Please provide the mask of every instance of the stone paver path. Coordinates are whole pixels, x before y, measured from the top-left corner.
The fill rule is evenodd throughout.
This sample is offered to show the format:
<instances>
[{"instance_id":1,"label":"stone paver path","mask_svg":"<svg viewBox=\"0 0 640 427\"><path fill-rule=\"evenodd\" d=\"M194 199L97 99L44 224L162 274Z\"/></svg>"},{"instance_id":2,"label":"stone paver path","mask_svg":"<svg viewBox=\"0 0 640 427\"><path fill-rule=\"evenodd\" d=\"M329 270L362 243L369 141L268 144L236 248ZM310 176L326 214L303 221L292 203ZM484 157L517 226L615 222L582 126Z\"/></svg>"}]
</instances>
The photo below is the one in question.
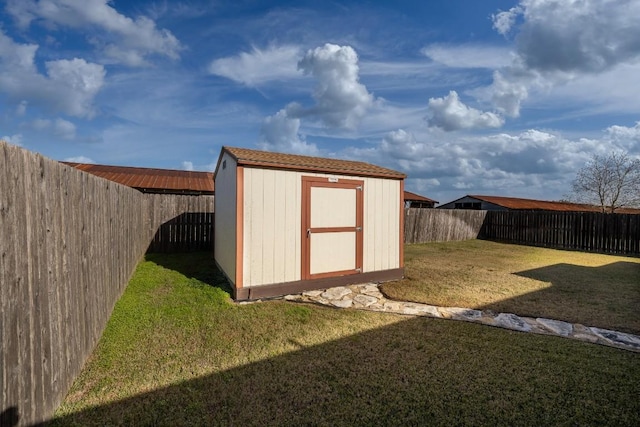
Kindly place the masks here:
<instances>
[{"instance_id":1,"label":"stone paver path","mask_svg":"<svg viewBox=\"0 0 640 427\"><path fill-rule=\"evenodd\" d=\"M360 284L301 293L283 296L285 300L292 301L314 303L341 308L351 308L408 315L469 321L518 331L561 336L594 343L640 352L640 336L614 331L549 319L524 317L509 313L497 313L487 310L483 311L465 308L451 307L441 307L418 303L389 300L380 292L376 284Z\"/></svg>"}]
</instances>

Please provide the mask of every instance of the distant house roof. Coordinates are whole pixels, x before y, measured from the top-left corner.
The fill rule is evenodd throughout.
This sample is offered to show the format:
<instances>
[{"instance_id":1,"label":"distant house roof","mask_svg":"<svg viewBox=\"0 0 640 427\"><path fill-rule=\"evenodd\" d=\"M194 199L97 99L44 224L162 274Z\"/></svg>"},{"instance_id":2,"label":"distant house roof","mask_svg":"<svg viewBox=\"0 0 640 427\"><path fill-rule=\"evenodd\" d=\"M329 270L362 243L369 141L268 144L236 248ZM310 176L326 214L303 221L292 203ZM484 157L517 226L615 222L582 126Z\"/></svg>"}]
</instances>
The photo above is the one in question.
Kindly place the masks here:
<instances>
[{"instance_id":1,"label":"distant house roof","mask_svg":"<svg viewBox=\"0 0 640 427\"><path fill-rule=\"evenodd\" d=\"M482 201L494 204L512 210L535 210L558 211L572 211L595 212L601 212L601 208L597 206L585 204L557 201L546 201L520 198L496 196L474 195L469 195L464 197L470 197ZM616 213L627 213L640 214L640 209L626 208L616 209Z\"/></svg>"},{"instance_id":2,"label":"distant house roof","mask_svg":"<svg viewBox=\"0 0 640 427\"><path fill-rule=\"evenodd\" d=\"M424 202L439 203L439 202L429 198L408 191L404 191L404 200L407 201L419 201Z\"/></svg>"},{"instance_id":3,"label":"distant house roof","mask_svg":"<svg viewBox=\"0 0 640 427\"><path fill-rule=\"evenodd\" d=\"M212 172L203 172L165 169L133 167L114 166L67 162L61 162L85 172L107 179L111 181L137 189L143 192L156 193L191 194L214 194L214 178Z\"/></svg>"},{"instance_id":4,"label":"distant house roof","mask_svg":"<svg viewBox=\"0 0 640 427\"><path fill-rule=\"evenodd\" d=\"M363 162L288 154L261 151L243 148L224 146L221 151L229 153L236 161L240 165L279 169L302 171L316 172L345 175L350 175L398 179L403 179L407 176L400 172Z\"/></svg>"}]
</instances>

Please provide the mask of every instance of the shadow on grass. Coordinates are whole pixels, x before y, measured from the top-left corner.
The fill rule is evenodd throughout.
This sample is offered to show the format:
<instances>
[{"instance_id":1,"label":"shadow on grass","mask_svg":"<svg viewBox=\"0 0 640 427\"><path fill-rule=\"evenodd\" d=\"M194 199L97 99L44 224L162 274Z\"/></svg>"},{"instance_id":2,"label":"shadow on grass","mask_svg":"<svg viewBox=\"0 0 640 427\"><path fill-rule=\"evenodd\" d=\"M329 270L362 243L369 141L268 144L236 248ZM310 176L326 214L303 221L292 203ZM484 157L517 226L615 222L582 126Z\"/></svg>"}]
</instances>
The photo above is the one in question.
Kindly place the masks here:
<instances>
[{"instance_id":1,"label":"shadow on grass","mask_svg":"<svg viewBox=\"0 0 640 427\"><path fill-rule=\"evenodd\" d=\"M640 319L636 310L640 305L640 264L620 261L597 267L590 267L563 263L512 273L519 276L544 282L551 283L551 287L483 306L482 309L513 312L519 315L535 317L545 317L606 328L640 335Z\"/></svg>"},{"instance_id":2,"label":"shadow on grass","mask_svg":"<svg viewBox=\"0 0 640 427\"><path fill-rule=\"evenodd\" d=\"M422 318L415 318L330 342L297 350L289 353L131 397L124 400L92 408L53 420L51 425L241 425L328 425L332 426L389 425L639 425L640 419L640 359L637 354L551 337L545 337L495 329L473 324Z\"/></svg>"},{"instance_id":3,"label":"shadow on grass","mask_svg":"<svg viewBox=\"0 0 640 427\"><path fill-rule=\"evenodd\" d=\"M187 253L176 253L172 254L160 253L154 253L145 255L145 259L165 268L176 271L189 278L194 278L213 287L219 288L232 295L232 289L229 283L225 277L219 270L216 265L213 256L213 252L189 252Z\"/></svg>"}]
</instances>

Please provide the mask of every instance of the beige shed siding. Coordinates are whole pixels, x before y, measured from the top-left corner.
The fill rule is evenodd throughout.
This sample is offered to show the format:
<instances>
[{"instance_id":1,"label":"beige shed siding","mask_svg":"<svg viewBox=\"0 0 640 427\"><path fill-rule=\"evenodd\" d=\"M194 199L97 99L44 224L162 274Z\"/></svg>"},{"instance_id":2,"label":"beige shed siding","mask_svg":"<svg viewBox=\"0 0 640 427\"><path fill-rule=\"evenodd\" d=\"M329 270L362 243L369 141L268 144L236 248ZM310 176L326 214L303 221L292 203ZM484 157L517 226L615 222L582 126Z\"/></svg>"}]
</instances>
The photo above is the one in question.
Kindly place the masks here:
<instances>
[{"instance_id":1,"label":"beige shed siding","mask_svg":"<svg viewBox=\"0 0 640 427\"><path fill-rule=\"evenodd\" d=\"M299 175L294 172L267 169L247 168L244 177L245 190L244 243L244 287L294 281L301 279L300 263L301 185Z\"/></svg>"},{"instance_id":2,"label":"beige shed siding","mask_svg":"<svg viewBox=\"0 0 640 427\"><path fill-rule=\"evenodd\" d=\"M214 255L215 259L229 279L235 284L236 280L236 218L237 214L236 209L236 161L225 152L221 161L220 166L215 177L215 183L219 186L216 190L216 194L214 199L215 211ZM222 169L222 162L226 161L226 168Z\"/></svg>"},{"instance_id":3,"label":"beige shed siding","mask_svg":"<svg viewBox=\"0 0 640 427\"><path fill-rule=\"evenodd\" d=\"M400 264L399 260L400 222L399 212L400 202L400 180L365 178L364 217L364 241L363 272L378 271L399 268Z\"/></svg>"},{"instance_id":4,"label":"beige shed siding","mask_svg":"<svg viewBox=\"0 0 640 427\"><path fill-rule=\"evenodd\" d=\"M245 167L244 174L244 249L243 278L245 287L287 282L301 280L301 176L332 177L340 179L358 179L364 181L364 235L363 272L368 272L399 268L400 186L399 180L345 176Z\"/></svg>"}]
</instances>

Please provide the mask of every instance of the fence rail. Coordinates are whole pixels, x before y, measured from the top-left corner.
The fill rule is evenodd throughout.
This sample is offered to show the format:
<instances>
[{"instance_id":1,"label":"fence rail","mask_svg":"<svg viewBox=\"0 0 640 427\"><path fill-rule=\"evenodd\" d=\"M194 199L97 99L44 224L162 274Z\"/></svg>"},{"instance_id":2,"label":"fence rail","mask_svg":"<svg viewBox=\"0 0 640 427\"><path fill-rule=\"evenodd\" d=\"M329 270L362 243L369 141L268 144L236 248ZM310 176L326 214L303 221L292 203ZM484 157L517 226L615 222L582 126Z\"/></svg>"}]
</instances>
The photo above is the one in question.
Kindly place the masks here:
<instances>
[{"instance_id":1,"label":"fence rail","mask_svg":"<svg viewBox=\"0 0 640 427\"><path fill-rule=\"evenodd\" d=\"M615 254L640 255L640 215L626 214L607 214L591 212L509 211L488 211L480 234L481 238L535 246Z\"/></svg>"}]
</instances>

